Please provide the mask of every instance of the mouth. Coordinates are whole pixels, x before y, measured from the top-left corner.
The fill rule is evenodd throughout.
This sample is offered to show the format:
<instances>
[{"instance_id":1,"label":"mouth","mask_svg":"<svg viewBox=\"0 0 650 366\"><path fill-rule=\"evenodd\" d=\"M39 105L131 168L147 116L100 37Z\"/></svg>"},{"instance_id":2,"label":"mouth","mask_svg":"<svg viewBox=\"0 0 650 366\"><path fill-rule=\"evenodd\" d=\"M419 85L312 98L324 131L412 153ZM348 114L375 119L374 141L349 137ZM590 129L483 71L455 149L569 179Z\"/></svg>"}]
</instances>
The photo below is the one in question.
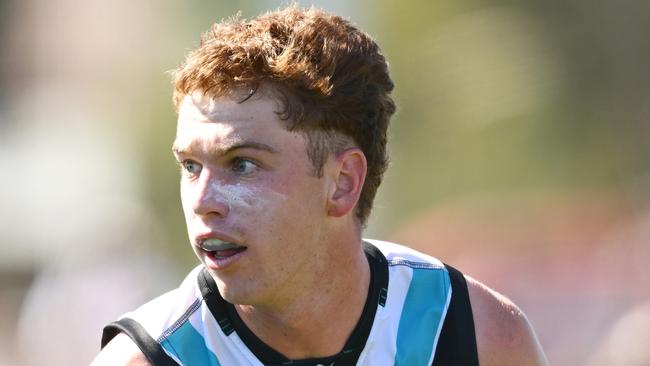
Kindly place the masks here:
<instances>
[{"instance_id":1,"label":"mouth","mask_svg":"<svg viewBox=\"0 0 650 366\"><path fill-rule=\"evenodd\" d=\"M218 260L221 259L226 259L234 256L248 249L247 247L236 244L231 242L227 242L216 238L209 238L200 241L199 246L208 256Z\"/></svg>"}]
</instances>

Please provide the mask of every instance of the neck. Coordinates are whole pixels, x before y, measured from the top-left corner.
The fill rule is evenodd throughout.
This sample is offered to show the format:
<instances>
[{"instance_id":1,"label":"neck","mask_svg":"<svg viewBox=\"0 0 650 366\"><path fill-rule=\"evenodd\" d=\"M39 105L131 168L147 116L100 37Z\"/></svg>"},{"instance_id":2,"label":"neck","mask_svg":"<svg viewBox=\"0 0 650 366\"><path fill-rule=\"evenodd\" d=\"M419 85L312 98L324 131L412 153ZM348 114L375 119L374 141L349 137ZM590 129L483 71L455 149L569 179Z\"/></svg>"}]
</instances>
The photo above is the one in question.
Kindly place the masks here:
<instances>
[{"instance_id":1,"label":"neck","mask_svg":"<svg viewBox=\"0 0 650 366\"><path fill-rule=\"evenodd\" d=\"M303 281L295 289L294 295L280 306L236 305L236 310L246 325L265 343L290 359L299 359L331 356L341 351L361 316L366 300L370 283L370 271L368 262L359 241L332 245L328 255L316 258L312 267L305 271ZM323 332L314 330L327 330Z\"/></svg>"}]
</instances>

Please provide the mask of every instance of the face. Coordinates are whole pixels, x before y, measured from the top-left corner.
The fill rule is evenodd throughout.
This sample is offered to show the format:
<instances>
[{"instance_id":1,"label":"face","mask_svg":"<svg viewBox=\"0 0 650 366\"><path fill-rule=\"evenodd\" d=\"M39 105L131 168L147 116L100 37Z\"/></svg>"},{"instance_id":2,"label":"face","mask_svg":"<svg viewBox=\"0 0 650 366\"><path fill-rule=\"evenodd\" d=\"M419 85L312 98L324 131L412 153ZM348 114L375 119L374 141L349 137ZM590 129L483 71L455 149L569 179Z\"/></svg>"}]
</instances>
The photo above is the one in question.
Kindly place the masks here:
<instances>
[{"instance_id":1,"label":"face","mask_svg":"<svg viewBox=\"0 0 650 366\"><path fill-rule=\"evenodd\" d=\"M309 272L322 249L318 245L326 216L326 178L317 178L313 173L313 167L306 153L306 140L301 134L288 131L275 113L278 106L275 100L260 94L240 104L227 97L213 99L198 96L186 97L180 108L176 138L172 149L181 169L181 198L192 248L214 277L222 296L231 303L249 305L278 302L292 291L299 291L302 277Z\"/></svg>"}]
</instances>

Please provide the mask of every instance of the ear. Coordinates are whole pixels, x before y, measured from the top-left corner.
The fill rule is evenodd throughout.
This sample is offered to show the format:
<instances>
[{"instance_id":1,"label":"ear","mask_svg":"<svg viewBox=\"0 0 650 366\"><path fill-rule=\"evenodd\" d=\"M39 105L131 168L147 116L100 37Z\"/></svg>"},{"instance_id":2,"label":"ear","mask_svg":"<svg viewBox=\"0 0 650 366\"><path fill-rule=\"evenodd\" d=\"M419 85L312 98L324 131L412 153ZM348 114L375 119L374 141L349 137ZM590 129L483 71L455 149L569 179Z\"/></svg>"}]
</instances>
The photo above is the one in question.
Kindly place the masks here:
<instances>
[{"instance_id":1,"label":"ear","mask_svg":"<svg viewBox=\"0 0 650 366\"><path fill-rule=\"evenodd\" d=\"M333 165L330 171L332 175L332 181L328 199L328 215L334 217L343 217L355 208L364 184L367 170L367 163L364 153L358 148L349 148L338 154L334 159Z\"/></svg>"}]
</instances>

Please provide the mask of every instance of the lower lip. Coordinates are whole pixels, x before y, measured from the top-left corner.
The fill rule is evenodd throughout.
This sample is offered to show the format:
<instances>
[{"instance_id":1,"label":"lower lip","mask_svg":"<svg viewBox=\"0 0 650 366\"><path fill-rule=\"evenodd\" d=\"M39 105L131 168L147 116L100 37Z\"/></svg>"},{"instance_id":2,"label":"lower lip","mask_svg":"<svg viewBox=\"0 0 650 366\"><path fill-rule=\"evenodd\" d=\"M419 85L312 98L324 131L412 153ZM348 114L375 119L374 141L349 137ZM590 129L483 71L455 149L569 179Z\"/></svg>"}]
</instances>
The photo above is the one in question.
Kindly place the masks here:
<instances>
[{"instance_id":1,"label":"lower lip","mask_svg":"<svg viewBox=\"0 0 650 366\"><path fill-rule=\"evenodd\" d=\"M203 255L205 259L205 264L209 269L218 270L223 270L232 265L238 260L242 257L247 250L242 251L237 253L233 255L223 258L217 257L211 252L203 251Z\"/></svg>"}]
</instances>

